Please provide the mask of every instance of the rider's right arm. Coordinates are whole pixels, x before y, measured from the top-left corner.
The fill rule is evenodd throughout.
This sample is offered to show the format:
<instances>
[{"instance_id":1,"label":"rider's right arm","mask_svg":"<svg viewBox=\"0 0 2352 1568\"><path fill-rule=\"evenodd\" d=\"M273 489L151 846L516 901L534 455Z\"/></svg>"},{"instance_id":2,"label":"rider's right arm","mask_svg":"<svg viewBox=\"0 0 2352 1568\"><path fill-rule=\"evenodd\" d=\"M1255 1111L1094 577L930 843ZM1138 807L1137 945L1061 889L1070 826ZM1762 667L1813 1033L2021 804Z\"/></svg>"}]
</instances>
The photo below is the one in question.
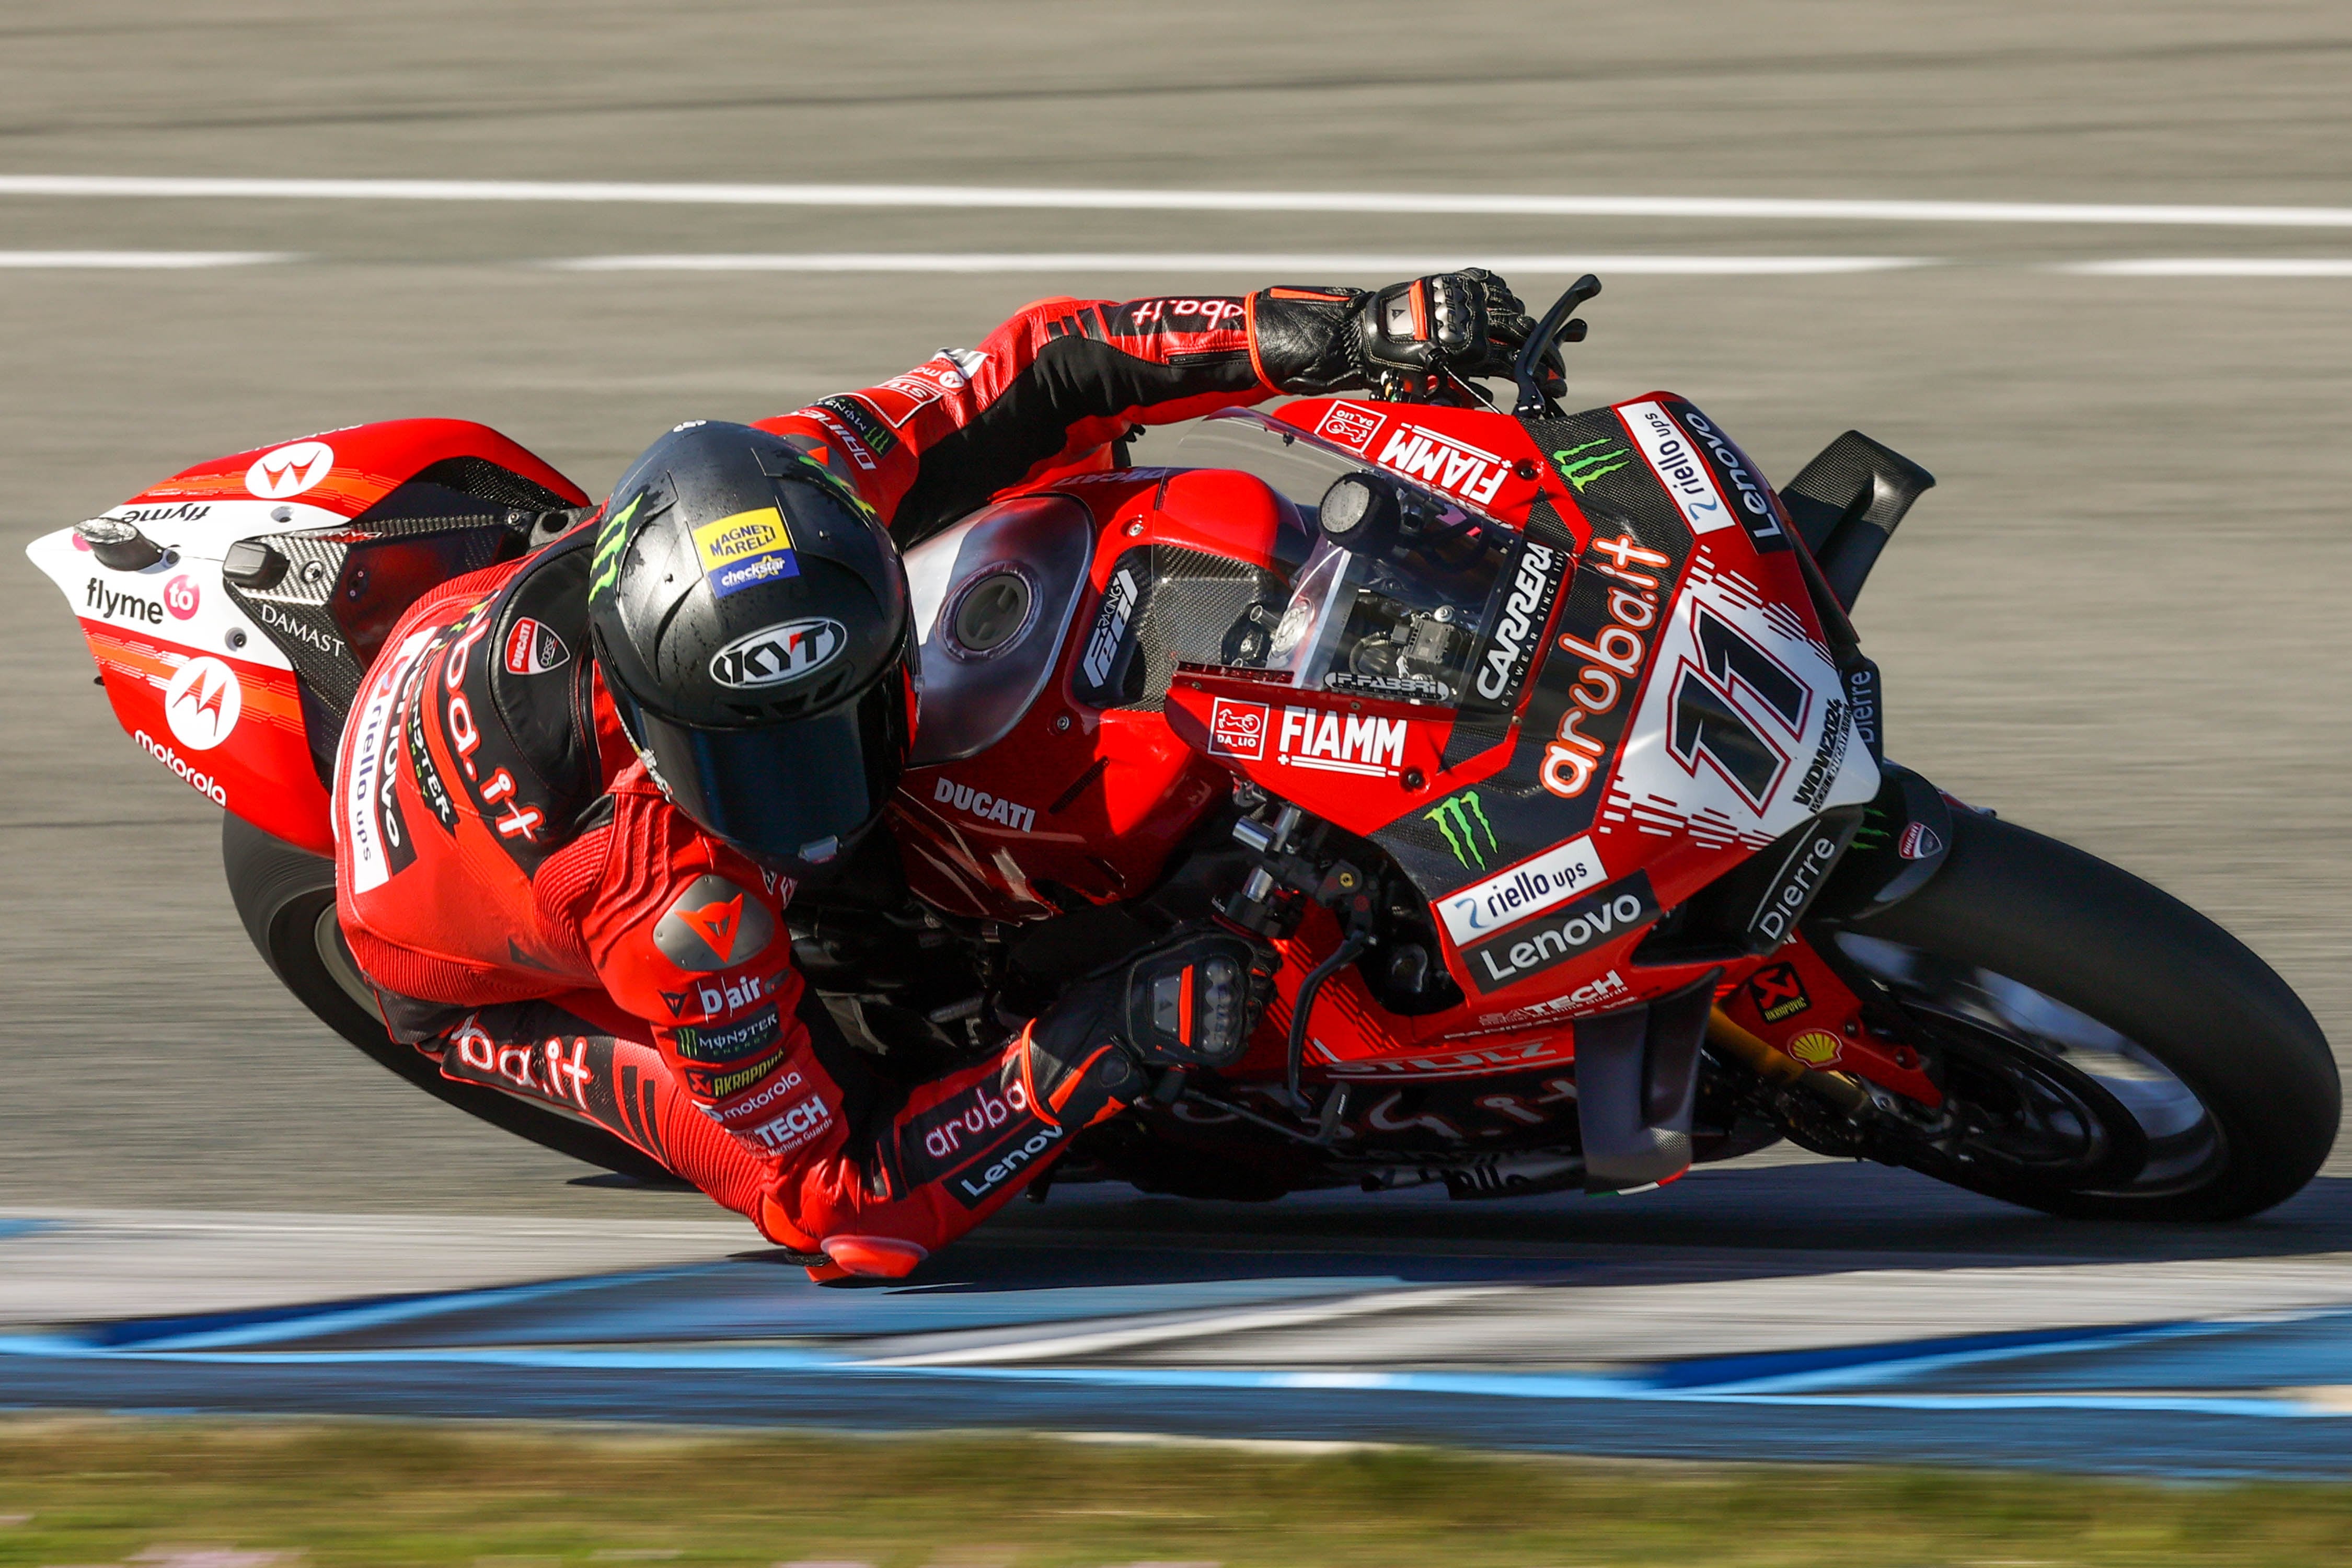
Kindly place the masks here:
<instances>
[{"instance_id":1,"label":"rider's right arm","mask_svg":"<svg viewBox=\"0 0 2352 1568\"><path fill-rule=\"evenodd\" d=\"M814 1142L832 1129L832 1108L824 1102L803 1109L813 1055L808 1031L795 1013L803 984L792 963L791 938L781 913L792 887L702 834L663 798L638 764L614 781L613 815L597 864L574 879L568 909L551 913L574 924L599 980L616 1006L647 1025L653 1042L689 1095L720 1123L767 1153L789 1152ZM781 1132L774 1124L797 1110L801 1121Z\"/></svg>"}]
</instances>

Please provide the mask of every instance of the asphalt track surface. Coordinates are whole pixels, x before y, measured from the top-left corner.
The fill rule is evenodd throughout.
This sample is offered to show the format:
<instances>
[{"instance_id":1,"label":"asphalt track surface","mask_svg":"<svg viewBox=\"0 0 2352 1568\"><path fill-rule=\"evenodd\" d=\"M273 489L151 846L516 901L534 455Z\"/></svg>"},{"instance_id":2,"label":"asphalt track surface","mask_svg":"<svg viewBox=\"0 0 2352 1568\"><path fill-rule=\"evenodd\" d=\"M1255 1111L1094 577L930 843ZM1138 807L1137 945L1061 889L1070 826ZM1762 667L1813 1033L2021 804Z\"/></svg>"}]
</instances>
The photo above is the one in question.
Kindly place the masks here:
<instances>
[{"instance_id":1,"label":"asphalt track surface","mask_svg":"<svg viewBox=\"0 0 2352 1568\"><path fill-rule=\"evenodd\" d=\"M1694 397L1781 479L1842 428L1860 426L1940 476L1874 576L1857 620L1886 676L1894 752L1949 789L2127 866L2229 924L2298 987L2333 1039L2352 1039L2352 806L2342 789L2352 673L2344 413L2352 404L2352 278L2193 274L2344 269L2342 231L2294 226L1895 220L1881 216L1602 216L0 195L0 1208L46 1224L0 1241L0 1300L62 1237L116 1236L111 1263L68 1248L49 1269L80 1292L11 1319L47 1324L216 1310L215 1276L267 1279L255 1307L636 1268L642 1232L685 1226L702 1267L754 1239L691 1195L577 1184L578 1167L466 1123L327 1039L261 972L219 888L216 816L113 729L65 607L17 547L202 458L369 418L441 413L496 425L595 491L655 433L687 416L755 417L893 372L1045 293L1192 291L1303 279L1160 270L1173 258L1621 257L1571 370L1592 404L1663 385ZM2318 207L2352 205L2352 18L2330 5L1940 6L1934 27L1874 5L1428 7L955 5L171 5L101 3L0 18L0 174L1647 195ZM2341 1154L2313 1192L2266 1221L2216 1233L2068 1227L1860 1167L1708 1173L1648 1198L1475 1210L1351 1201L1243 1211L1071 1193L1001 1223L966 1249L992 1300L1067 1288L1067 1266L1247 1279L1337 1247L1352 1279L1546 1290L1512 1310L1559 1332L1498 1368L1583 1364L1571 1338L1598 1330L1541 1271L1660 1268L1710 1296L1611 1363L1647 1368L1725 1352L1727 1328L1786 1314L1798 1348L2112 1322L2052 1269L2125 1269L2093 1292L2180 1322L2240 1310L2333 1310L2352 1237ZM548 267L597 257L1105 256L1143 257L1102 268L648 270ZM333 1223L295 1248L232 1233L202 1258L108 1215L164 1211L434 1216ZM2343 1427L2297 1394L2299 1415L2115 1415L2076 1453L2234 1422L2287 1455ZM1271 1338L1201 1340L1233 1364L1331 1370L1391 1352L1312 1321ZM1198 1397L1234 1430L1315 1409L1325 1435L1379 1426L1372 1390ZM570 1226L561 1258L456 1270L446 1257L497 1225ZM78 1361L64 1383L126 1405L173 1403L154 1361ZM2352 1384L2306 1338L2233 1390ZM1968 1292L1915 1291L1891 1325L1853 1308L1887 1274L1976 1280ZM1984 1431L1987 1455L2055 1418L1911 1414L1921 1432ZM177 1403L297 1398L244 1363ZM1808 1294L1762 1310L1746 1297L1759 1247ZM159 268L92 264L152 252L285 256L254 265ZM1924 264L1849 272L1754 270L1758 258L1886 258ZM940 1418L1034 1406L970 1377ZM1505 1312L1482 1297L1447 1307L1442 1340ZM1430 1274L1457 1240L1511 1261ZM2193 1301L2155 1285L2167 1268L2209 1280ZM1638 259L1714 258L1713 277Z\"/></svg>"}]
</instances>

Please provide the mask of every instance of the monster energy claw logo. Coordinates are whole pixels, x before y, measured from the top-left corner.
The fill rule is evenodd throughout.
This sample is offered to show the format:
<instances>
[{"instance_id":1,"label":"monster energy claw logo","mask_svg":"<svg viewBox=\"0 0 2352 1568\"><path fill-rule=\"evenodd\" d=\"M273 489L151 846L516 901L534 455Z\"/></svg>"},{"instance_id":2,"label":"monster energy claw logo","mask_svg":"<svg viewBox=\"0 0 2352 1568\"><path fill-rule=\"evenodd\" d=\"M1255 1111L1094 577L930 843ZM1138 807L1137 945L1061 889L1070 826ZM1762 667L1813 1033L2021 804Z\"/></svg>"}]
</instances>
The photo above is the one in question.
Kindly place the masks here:
<instances>
[{"instance_id":1,"label":"monster energy claw logo","mask_svg":"<svg viewBox=\"0 0 2352 1568\"><path fill-rule=\"evenodd\" d=\"M1483 868L1487 862L1487 852L1497 848L1496 839L1484 813L1477 792L1471 789L1440 803L1436 807L1422 815L1436 824L1460 865L1468 869ZM1483 848L1478 841L1482 834L1485 840Z\"/></svg>"},{"instance_id":2,"label":"monster energy claw logo","mask_svg":"<svg viewBox=\"0 0 2352 1568\"><path fill-rule=\"evenodd\" d=\"M592 599L603 597L616 583L625 541L626 526L643 498L642 493L617 512L608 515L599 531L592 561L592 575L589 590Z\"/></svg>"},{"instance_id":3,"label":"monster energy claw logo","mask_svg":"<svg viewBox=\"0 0 2352 1568\"><path fill-rule=\"evenodd\" d=\"M1631 460L1630 455L1624 448L1615 447L1604 437L1551 453L1553 461L1563 478L1580 494L1588 486L1609 474L1627 467ZM1610 448L1602 451L1592 451L1597 447Z\"/></svg>"}]
</instances>

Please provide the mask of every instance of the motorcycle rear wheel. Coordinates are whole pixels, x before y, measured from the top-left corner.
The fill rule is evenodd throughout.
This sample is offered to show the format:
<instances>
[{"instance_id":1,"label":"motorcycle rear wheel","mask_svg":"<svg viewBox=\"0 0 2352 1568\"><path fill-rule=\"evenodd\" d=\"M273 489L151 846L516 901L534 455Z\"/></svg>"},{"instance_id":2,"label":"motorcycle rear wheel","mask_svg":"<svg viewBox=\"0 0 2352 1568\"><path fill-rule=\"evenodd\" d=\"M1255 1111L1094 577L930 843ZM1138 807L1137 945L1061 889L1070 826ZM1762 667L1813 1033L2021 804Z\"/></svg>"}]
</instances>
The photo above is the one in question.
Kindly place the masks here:
<instances>
[{"instance_id":1,"label":"motorcycle rear wheel","mask_svg":"<svg viewBox=\"0 0 2352 1568\"><path fill-rule=\"evenodd\" d=\"M601 1128L571 1120L486 1088L445 1079L432 1061L413 1047L393 1039L375 1012L364 982L350 955L336 918L333 863L278 839L232 814L224 814L223 859L231 895L251 940L274 974L312 1015L372 1059L419 1089L504 1131L590 1164L650 1184L671 1184L677 1179L649 1157Z\"/></svg>"},{"instance_id":2,"label":"motorcycle rear wheel","mask_svg":"<svg viewBox=\"0 0 2352 1568\"><path fill-rule=\"evenodd\" d=\"M1919 1045L1942 1059L1958 1131L1904 1162L1959 1186L2057 1215L2098 1219L2231 1220L2256 1214L2299 1192L2328 1156L2337 1131L2342 1089L2328 1042L2299 998L2259 957L2206 917L2128 873L2069 846L1990 816L1957 811L1951 849L1943 868L1916 894L1870 920L1852 921L1833 939L1837 951L1912 1020Z\"/></svg>"}]
</instances>

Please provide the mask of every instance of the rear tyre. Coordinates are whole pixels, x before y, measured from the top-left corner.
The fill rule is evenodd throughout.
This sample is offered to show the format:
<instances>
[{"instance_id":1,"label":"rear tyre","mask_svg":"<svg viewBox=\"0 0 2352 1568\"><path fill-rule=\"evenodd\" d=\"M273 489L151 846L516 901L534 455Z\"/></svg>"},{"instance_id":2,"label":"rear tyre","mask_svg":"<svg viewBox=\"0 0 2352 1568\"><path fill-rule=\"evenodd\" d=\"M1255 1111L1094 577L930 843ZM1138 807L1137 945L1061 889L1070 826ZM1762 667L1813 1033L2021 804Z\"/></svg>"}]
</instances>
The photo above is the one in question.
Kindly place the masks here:
<instances>
[{"instance_id":1,"label":"rear tyre","mask_svg":"<svg viewBox=\"0 0 2352 1568\"><path fill-rule=\"evenodd\" d=\"M446 1079L423 1053L391 1037L375 1011L371 994L344 942L336 914L333 863L278 840L232 814L224 814L223 858L231 894L251 940L277 977L317 1018L380 1065L430 1095L505 1131L603 1169L654 1184L673 1184L677 1178L649 1157L607 1131L482 1087Z\"/></svg>"},{"instance_id":2,"label":"rear tyre","mask_svg":"<svg viewBox=\"0 0 2352 1568\"><path fill-rule=\"evenodd\" d=\"M1905 1163L1960 1186L2056 1214L2093 1218L2228 1220L2261 1212L2301 1190L2330 1153L2337 1130L2342 1091L2329 1044L2299 998L2260 958L2203 915L2121 869L2055 840L1986 816L1957 811L1948 859L1917 893L1877 916L1845 925L1833 947L1912 1018L1916 1042L1941 1058L1957 1128Z\"/></svg>"}]
</instances>

